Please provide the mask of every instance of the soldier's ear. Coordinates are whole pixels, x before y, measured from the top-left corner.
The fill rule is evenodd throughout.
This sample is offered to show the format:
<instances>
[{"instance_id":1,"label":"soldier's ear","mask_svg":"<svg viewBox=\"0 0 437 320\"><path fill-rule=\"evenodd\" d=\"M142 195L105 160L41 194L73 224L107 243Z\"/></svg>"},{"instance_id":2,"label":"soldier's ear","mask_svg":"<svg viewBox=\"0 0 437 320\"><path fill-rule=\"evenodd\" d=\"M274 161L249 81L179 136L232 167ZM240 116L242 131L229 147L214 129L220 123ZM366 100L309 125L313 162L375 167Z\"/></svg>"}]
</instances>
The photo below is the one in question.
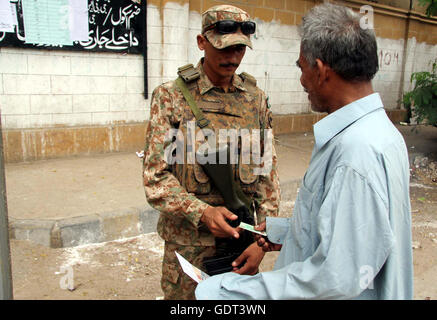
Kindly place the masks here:
<instances>
[{"instance_id":1,"label":"soldier's ear","mask_svg":"<svg viewBox=\"0 0 437 320\"><path fill-rule=\"evenodd\" d=\"M197 34L197 41L198 47L201 51L205 50L205 47L207 40L203 35L199 34L198 36Z\"/></svg>"}]
</instances>

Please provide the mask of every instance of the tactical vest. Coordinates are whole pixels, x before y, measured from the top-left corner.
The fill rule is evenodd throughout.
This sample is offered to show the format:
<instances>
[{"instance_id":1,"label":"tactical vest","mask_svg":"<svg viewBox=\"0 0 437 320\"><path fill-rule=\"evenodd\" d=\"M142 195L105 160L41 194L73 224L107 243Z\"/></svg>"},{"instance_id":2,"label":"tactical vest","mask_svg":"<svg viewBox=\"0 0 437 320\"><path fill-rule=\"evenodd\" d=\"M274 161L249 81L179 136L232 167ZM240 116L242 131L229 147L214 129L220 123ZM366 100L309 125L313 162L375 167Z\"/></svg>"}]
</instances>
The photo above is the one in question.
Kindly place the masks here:
<instances>
[{"instance_id":1,"label":"tactical vest","mask_svg":"<svg viewBox=\"0 0 437 320\"><path fill-rule=\"evenodd\" d=\"M220 129L235 129L238 134L241 129L248 129L251 134L253 129L260 129L260 106L255 79L249 75L244 73L240 75L244 80L244 86L248 91L239 91L224 93L213 89L204 95L200 95L197 81L200 75L192 65L181 67L184 71L180 74L196 103L209 123L207 127L215 132L215 138L218 144ZM187 192L195 194L197 198L211 205L223 205L224 201L218 190L214 187L209 178L198 163L190 164L187 160L188 153L192 150L187 150L188 126L195 127L195 138L203 128L197 124L193 126L196 119L188 103L184 103L183 115L179 124L179 129L184 135L185 158L183 164L173 164L172 169L173 173ZM243 154L241 150L241 138L237 140L238 152L238 160L233 166L234 180L239 182L244 193L250 197L256 192L256 185L260 177L254 174L253 168L260 165L253 164L252 154L244 156L251 162L243 161ZM196 151L206 141L195 141Z\"/></svg>"}]
</instances>

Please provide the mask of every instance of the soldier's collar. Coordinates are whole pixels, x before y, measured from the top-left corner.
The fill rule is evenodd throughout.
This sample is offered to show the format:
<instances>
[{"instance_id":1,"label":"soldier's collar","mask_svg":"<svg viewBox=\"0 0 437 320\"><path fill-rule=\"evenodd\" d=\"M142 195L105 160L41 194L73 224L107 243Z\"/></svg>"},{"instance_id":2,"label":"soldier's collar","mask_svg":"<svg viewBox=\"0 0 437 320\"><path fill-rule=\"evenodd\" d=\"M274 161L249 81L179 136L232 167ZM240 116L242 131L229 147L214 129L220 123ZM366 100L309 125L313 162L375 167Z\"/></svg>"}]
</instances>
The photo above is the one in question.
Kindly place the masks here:
<instances>
[{"instance_id":1,"label":"soldier's collar","mask_svg":"<svg viewBox=\"0 0 437 320\"><path fill-rule=\"evenodd\" d=\"M233 81L233 85L237 88L242 91L247 91L246 87L244 85L243 80L239 75L235 74L234 73Z\"/></svg>"},{"instance_id":2,"label":"soldier's collar","mask_svg":"<svg viewBox=\"0 0 437 320\"><path fill-rule=\"evenodd\" d=\"M203 59L203 57L198 63L196 67L199 71L200 75L198 82L200 92L201 96L210 90L215 87L213 83L210 80L204 71L202 63ZM239 75L235 74L234 74L232 82L232 85L236 88L242 91L247 91L247 90L244 86L243 80Z\"/></svg>"}]
</instances>

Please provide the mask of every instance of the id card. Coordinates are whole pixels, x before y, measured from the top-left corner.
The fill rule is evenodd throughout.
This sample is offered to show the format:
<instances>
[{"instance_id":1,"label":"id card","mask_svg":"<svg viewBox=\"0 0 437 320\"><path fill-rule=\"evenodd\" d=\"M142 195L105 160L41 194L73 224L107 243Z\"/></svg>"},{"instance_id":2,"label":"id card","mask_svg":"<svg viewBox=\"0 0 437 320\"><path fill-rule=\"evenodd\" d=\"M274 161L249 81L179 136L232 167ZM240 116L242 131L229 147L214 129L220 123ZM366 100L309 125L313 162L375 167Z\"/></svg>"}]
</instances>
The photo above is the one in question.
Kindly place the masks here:
<instances>
[{"instance_id":1,"label":"id card","mask_svg":"<svg viewBox=\"0 0 437 320\"><path fill-rule=\"evenodd\" d=\"M243 222L241 222L239 226L241 228L249 231L255 233L259 234L263 236L267 236L267 233L263 231L259 231L254 229L254 226L248 224Z\"/></svg>"}]
</instances>

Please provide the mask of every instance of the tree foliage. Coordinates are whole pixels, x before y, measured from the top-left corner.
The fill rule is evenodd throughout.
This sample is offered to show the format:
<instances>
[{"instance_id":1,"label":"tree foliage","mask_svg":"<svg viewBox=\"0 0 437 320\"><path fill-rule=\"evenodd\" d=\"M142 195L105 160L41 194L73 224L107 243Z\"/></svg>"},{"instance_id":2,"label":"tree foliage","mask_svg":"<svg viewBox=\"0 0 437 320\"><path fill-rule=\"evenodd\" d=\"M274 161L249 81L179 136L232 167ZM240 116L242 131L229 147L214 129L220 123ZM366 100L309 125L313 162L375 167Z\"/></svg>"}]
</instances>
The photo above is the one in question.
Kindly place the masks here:
<instances>
[{"instance_id":1,"label":"tree foliage","mask_svg":"<svg viewBox=\"0 0 437 320\"><path fill-rule=\"evenodd\" d=\"M405 93L403 97L403 102L407 109L411 110L417 117L417 123L421 123L425 121L429 124L437 126L437 58L432 64L432 72L416 72L412 73L410 81L415 84L413 90Z\"/></svg>"},{"instance_id":2,"label":"tree foliage","mask_svg":"<svg viewBox=\"0 0 437 320\"><path fill-rule=\"evenodd\" d=\"M419 4L422 6L427 6L426 11L427 12L425 12L428 17L435 16L437 15L437 0L419 0Z\"/></svg>"}]
</instances>

